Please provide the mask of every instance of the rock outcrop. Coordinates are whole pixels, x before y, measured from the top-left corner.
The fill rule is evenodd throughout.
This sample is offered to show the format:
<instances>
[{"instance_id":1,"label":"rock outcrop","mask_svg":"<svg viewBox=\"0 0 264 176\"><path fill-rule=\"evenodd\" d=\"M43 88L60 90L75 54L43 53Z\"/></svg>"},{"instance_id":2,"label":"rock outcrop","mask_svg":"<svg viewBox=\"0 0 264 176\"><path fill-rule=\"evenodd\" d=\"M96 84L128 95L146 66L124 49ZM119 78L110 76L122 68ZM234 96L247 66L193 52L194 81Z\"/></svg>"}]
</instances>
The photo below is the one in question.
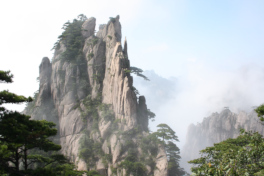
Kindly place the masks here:
<instances>
[{"instance_id":1,"label":"rock outcrop","mask_svg":"<svg viewBox=\"0 0 264 176\"><path fill-rule=\"evenodd\" d=\"M213 113L211 116L204 118L202 122L196 125L192 124L188 127L188 130L186 138L186 142L184 146L181 154L182 158L182 165L186 170L190 170L191 165L186 162L200 157L199 151L206 148L206 147L213 146L214 143L218 143L229 138L236 138L240 133L241 127L247 131L256 131L264 135L264 129L262 124L260 123L256 113L253 111L249 113L242 111L237 114L232 112L228 108L219 113Z\"/></svg>"},{"instance_id":2,"label":"rock outcrop","mask_svg":"<svg viewBox=\"0 0 264 176\"><path fill-rule=\"evenodd\" d=\"M70 157L73 162L77 165L79 170L95 169L104 175L115 175L122 176L127 174L134 175L134 172L131 167L137 166L137 173L144 175L166 176L168 164L165 149L161 146L157 145L157 153L153 154L149 151L145 153L142 151L149 150L141 147L142 140L148 136L148 115L145 97L137 97L134 91L133 82L133 78L130 74L130 64L127 52L127 41L124 42L124 47L122 47L121 40L121 26L118 15L116 18L111 18L107 24L101 25L96 35L94 34L96 18L90 18L84 21L79 20L75 20L71 23L66 24L65 31L59 38L60 39L56 45L54 55L52 62L47 58L43 58L40 67L40 84L39 91L35 96L35 101L28 106L24 112L30 115L34 119L45 119L56 123L58 130L57 141L62 147L62 153Z\"/></svg>"}]
</instances>

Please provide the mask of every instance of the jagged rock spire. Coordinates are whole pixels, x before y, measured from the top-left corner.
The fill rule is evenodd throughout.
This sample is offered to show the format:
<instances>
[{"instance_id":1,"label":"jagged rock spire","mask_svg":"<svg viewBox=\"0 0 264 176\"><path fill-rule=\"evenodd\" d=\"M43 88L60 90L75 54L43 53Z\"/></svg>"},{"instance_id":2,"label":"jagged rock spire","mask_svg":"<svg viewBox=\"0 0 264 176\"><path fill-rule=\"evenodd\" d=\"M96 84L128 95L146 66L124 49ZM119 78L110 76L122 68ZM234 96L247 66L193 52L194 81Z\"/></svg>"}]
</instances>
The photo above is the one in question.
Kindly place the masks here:
<instances>
[{"instance_id":1,"label":"jagged rock spire","mask_svg":"<svg viewBox=\"0 0 264 176\"><path fill-rule=\"evenodd\" d=\"M37 99L39 112L48 112L47 108L49 104L52 104L53 111L50 117L55 114L54 118L58 128L59 134L58 138L62 147L61 152L70 157L71 161L75 163L79 170L95 169L99 171L104 175L116 175L121 176L128 175L120 163L124 161L127 156L129 151L135 151L135 156L139 162L143 163L147 167L146 175L163 176L167 176L167 168L168 164L165 149L161 146L157 146L157 155L152 156L149 151L144 154L148 155L145 159L152 159L156 164L155 169L148 166L142 159L142 150L139 145L143 138L148 136L148 126L147 109L145 97L139 97L139 102L133 86L133 78L130 74L126 38L123 49L121 43L121 25L119 21L120 17L110 18L110 20L106 25L102 25L95 37L94 33L96 18L90 18L82 24L82 31L79 31L78 36L83 36L84 41L81 48L75 48L74 43L70 46L65 44L64 40L60 41L60 46L55 49L54 60L51 64L48 58L44 58L40 66L40 93ZM88 147L95 148L90 145L96 145L98 152L94 151L90 154L90 158L80 157L80 152L83 148ZM77 50L82 50L81 55L72 54L72 47ZM31 112L32 117L39 117L35 110ZM49 99L48 103L41 103L45 96ZM89 139L88 145L84 145L82 139ZM71 54L71 57L66 57L64 53ZM134 144L127 146L128 141ZM79 38L71 36L74 40ZM107 155L109 160L104 160ZM91 158L97 158L97 160L91 160ZM113 168L117 170L113 174ZM48 119L48 117L44 117L41 119ZM45 91L49 93L47 97ZM140 125L142 130L138 130ZM89 164L93 161L93 165Z\"/></svg>"},{"instance_id":2,"label":"jagged rock spire","mask_svg":"<svg viewBox=\"0 0 264 176\"><path fill-rule=\"evenodd\" d=\"M82 27L83 29L82 34L85 39L93 35L94 35L95 30L96 20L94 17L92 17L88 19L83 23Z\"/></svg>"},{"instance_id":3,"label":"jagged rock spire","mask_svg":"<svg viewBox=\"0 0 264 176\"><path fill-rule=\"evenodd\" d=\"M127 41L126 36L124 42L124 47L123 52L125 57L128 57L127 50Z\"/></svg>"}]
</instances>

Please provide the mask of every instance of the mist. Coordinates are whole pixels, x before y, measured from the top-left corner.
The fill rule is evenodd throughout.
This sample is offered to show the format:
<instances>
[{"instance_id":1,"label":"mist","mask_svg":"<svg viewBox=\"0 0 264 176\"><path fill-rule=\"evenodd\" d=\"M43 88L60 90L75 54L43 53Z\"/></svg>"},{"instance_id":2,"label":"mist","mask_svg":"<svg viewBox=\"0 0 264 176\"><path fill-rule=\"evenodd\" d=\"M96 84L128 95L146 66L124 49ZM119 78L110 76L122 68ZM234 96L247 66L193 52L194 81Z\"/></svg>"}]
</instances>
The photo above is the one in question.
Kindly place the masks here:
<instances>
[{"instance_id":1,"label":"mist","mask_svg":"<svg viewBox=\"0 0 264 176\"><path fill-rule=\"evenodd\" d=\"M178 77L165 78L159 75L154 70L148 70L143 73L150 79L150 81L146 81L139 77L134 76L134 85L138 90L140 94L145 96L148 108L156 114L155 122L150 122L150 129L155 132L156 126L161 123L166 123L175 131L180 141L177 145L182 148L184 144L188 126L192 123L194 124L202 122L202 119L210 115L214 112L220 112L224 107L228 107L231 111L236 112L242 110L247 112L251 111L253 106L258 106L264 102L264 67L256 64L251 64L240 66L236 69L230 70L220 69L209 67L203 64L198 64L195 66L186 67L186 74Z\"/></svg>"}]
</instances>

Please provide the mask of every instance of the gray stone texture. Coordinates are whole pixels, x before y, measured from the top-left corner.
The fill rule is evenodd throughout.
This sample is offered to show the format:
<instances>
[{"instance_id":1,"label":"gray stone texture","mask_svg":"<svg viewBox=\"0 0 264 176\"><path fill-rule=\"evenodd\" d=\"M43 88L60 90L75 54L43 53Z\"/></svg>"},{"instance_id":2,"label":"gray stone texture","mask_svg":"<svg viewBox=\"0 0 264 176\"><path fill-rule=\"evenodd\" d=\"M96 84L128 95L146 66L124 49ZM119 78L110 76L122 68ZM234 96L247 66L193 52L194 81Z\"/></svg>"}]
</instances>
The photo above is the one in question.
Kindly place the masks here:
<instances>
[{"instance_id":1,"label":"gray stone texture","mask_svg":"<svg viewBox=\"0 0 264 176\"><path fill-rule=\"evenodd\" d=\"M82 35L86 41L82 50L87 64L86 71L81 71L81 67L76 64L61 60L61 54L67 49L64 44L60 41L60 47L56 49L54 55L52 64L47 57L43 59L40 65L40 81L39 94L37 98L34 110L26 113L32 116L33 119L42 119L51 120L57 124L59 142L62 147L61 152L70 157L71 161L74 162L79 170L84 170L88 169L85 161L79 158L80 140L84 134L83 131L90 131L90 137L93 141L102 142L102 151L106 154L112 153L112 162L106 166L101 157L96 163L95 168L89 168L112 175L111 167L117 167L123 160L128 152L120 153L125 140L132 140L130 139L124 139L118 132L123 132L139 127L139 120L143 129L147 132L148 122L146 114L147 107L145 103L145 98L141 96L138 104L136 95L133 90L133 79L127 71L130 66L127 54L127 41L123 50L121 43L121 25L119 21L119 15L112 21L110 20L105 26L103 24L95 37L94 33L96 18L90 18L82 24ZM99 116L98 127L98 131L92 131L93 122L93 118L88 116L86 121L82 121L82 114L88 109L85 106L85 97L90 96L93 101L101 94L102 103L110 105L112 111L117 122L116 129L112 129L113 121L108 121L102 118L102 113L97 109ZM167 158L163 147L159 145L159 151L156 160L156 165L155 176L167 176ZM47 117L45 115L49 110L42 111L49 105L44 103L47 98L49 101L50 111L54 112L54 116ZM126 175L125 169L119 169L117 175L122 176ZM138 109L143 113L138 117ZM137 138L133 138L133 142L138 143ZM144 136L149 135L145 131Z\"/></svg>"},{"instance_id":2,"label":"gray stone texture","mask_svg":"<svg viewBox=\"0 0 264 176\"><path fill-rule=\"evenodd\" d=\"M259 121L259 119L254 111L248 113L241 111L238 113L233 113L228 109L224 109L221 113L214 112L211 116L204 118L202 122L197 124L198 125L191 124L188 128L186 139L186 142L181 153L182 159L182 168L183 166L187 172L191 166L186 162L200 157L199 151L208 147L213 146L214 143L218 143L225 140L229 138L236 138L240 133L240 127L248 131L256 131L263 135L264 135L264 130L263 126Z\"/></svg>"}]
</instances>

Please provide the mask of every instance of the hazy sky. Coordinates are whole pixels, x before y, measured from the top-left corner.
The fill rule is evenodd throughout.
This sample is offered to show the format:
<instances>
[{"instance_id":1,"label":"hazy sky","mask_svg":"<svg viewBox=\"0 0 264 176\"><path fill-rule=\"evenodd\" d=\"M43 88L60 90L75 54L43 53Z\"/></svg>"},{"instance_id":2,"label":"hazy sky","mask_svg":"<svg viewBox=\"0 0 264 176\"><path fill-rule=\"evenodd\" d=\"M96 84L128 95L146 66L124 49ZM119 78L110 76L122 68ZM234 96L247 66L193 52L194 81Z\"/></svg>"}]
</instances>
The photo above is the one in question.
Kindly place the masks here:
<instances>
[{"instance_id":1,"label":"hazy sky","mask_svg":"<svg viewBox=\"0 0 264 176\"><path fill-rule=\"evenodd\" d=\"M141 94L146 93L147 103L149 98L149 106L157 115L155 124L164 122L172 126L183 142L188 124L199 122L206 116L215 111L219 111L225 106L229 106L232 110L239 109L249 110L251 106L258 105L264 102L264 58L264 0L258 0L135 0L131 1L123 0L47 0L43 1L29 0L0 1L0 19L1 23L0 34L1 61L0 70L11 70L15 76L14 83L9 85L1 84L1 89L8 89L18 94L30 96L39 88L36 79L38 75L38 68L42 58L46 56L52 59L52 53L51 49L62 31L61 28L64 23L75 18L80 14L84 14L88 17L96 17L97 25L108 22L109 18L120 14L123 38L127 36L129 57L132 66L136 66L146 70L153 70L147 73L153 78L153 82L147 82L135 81ZM24 106L14 107L21 110ZM156 87L149 85L155 83Z\"/></svg>"}]
</instances>

